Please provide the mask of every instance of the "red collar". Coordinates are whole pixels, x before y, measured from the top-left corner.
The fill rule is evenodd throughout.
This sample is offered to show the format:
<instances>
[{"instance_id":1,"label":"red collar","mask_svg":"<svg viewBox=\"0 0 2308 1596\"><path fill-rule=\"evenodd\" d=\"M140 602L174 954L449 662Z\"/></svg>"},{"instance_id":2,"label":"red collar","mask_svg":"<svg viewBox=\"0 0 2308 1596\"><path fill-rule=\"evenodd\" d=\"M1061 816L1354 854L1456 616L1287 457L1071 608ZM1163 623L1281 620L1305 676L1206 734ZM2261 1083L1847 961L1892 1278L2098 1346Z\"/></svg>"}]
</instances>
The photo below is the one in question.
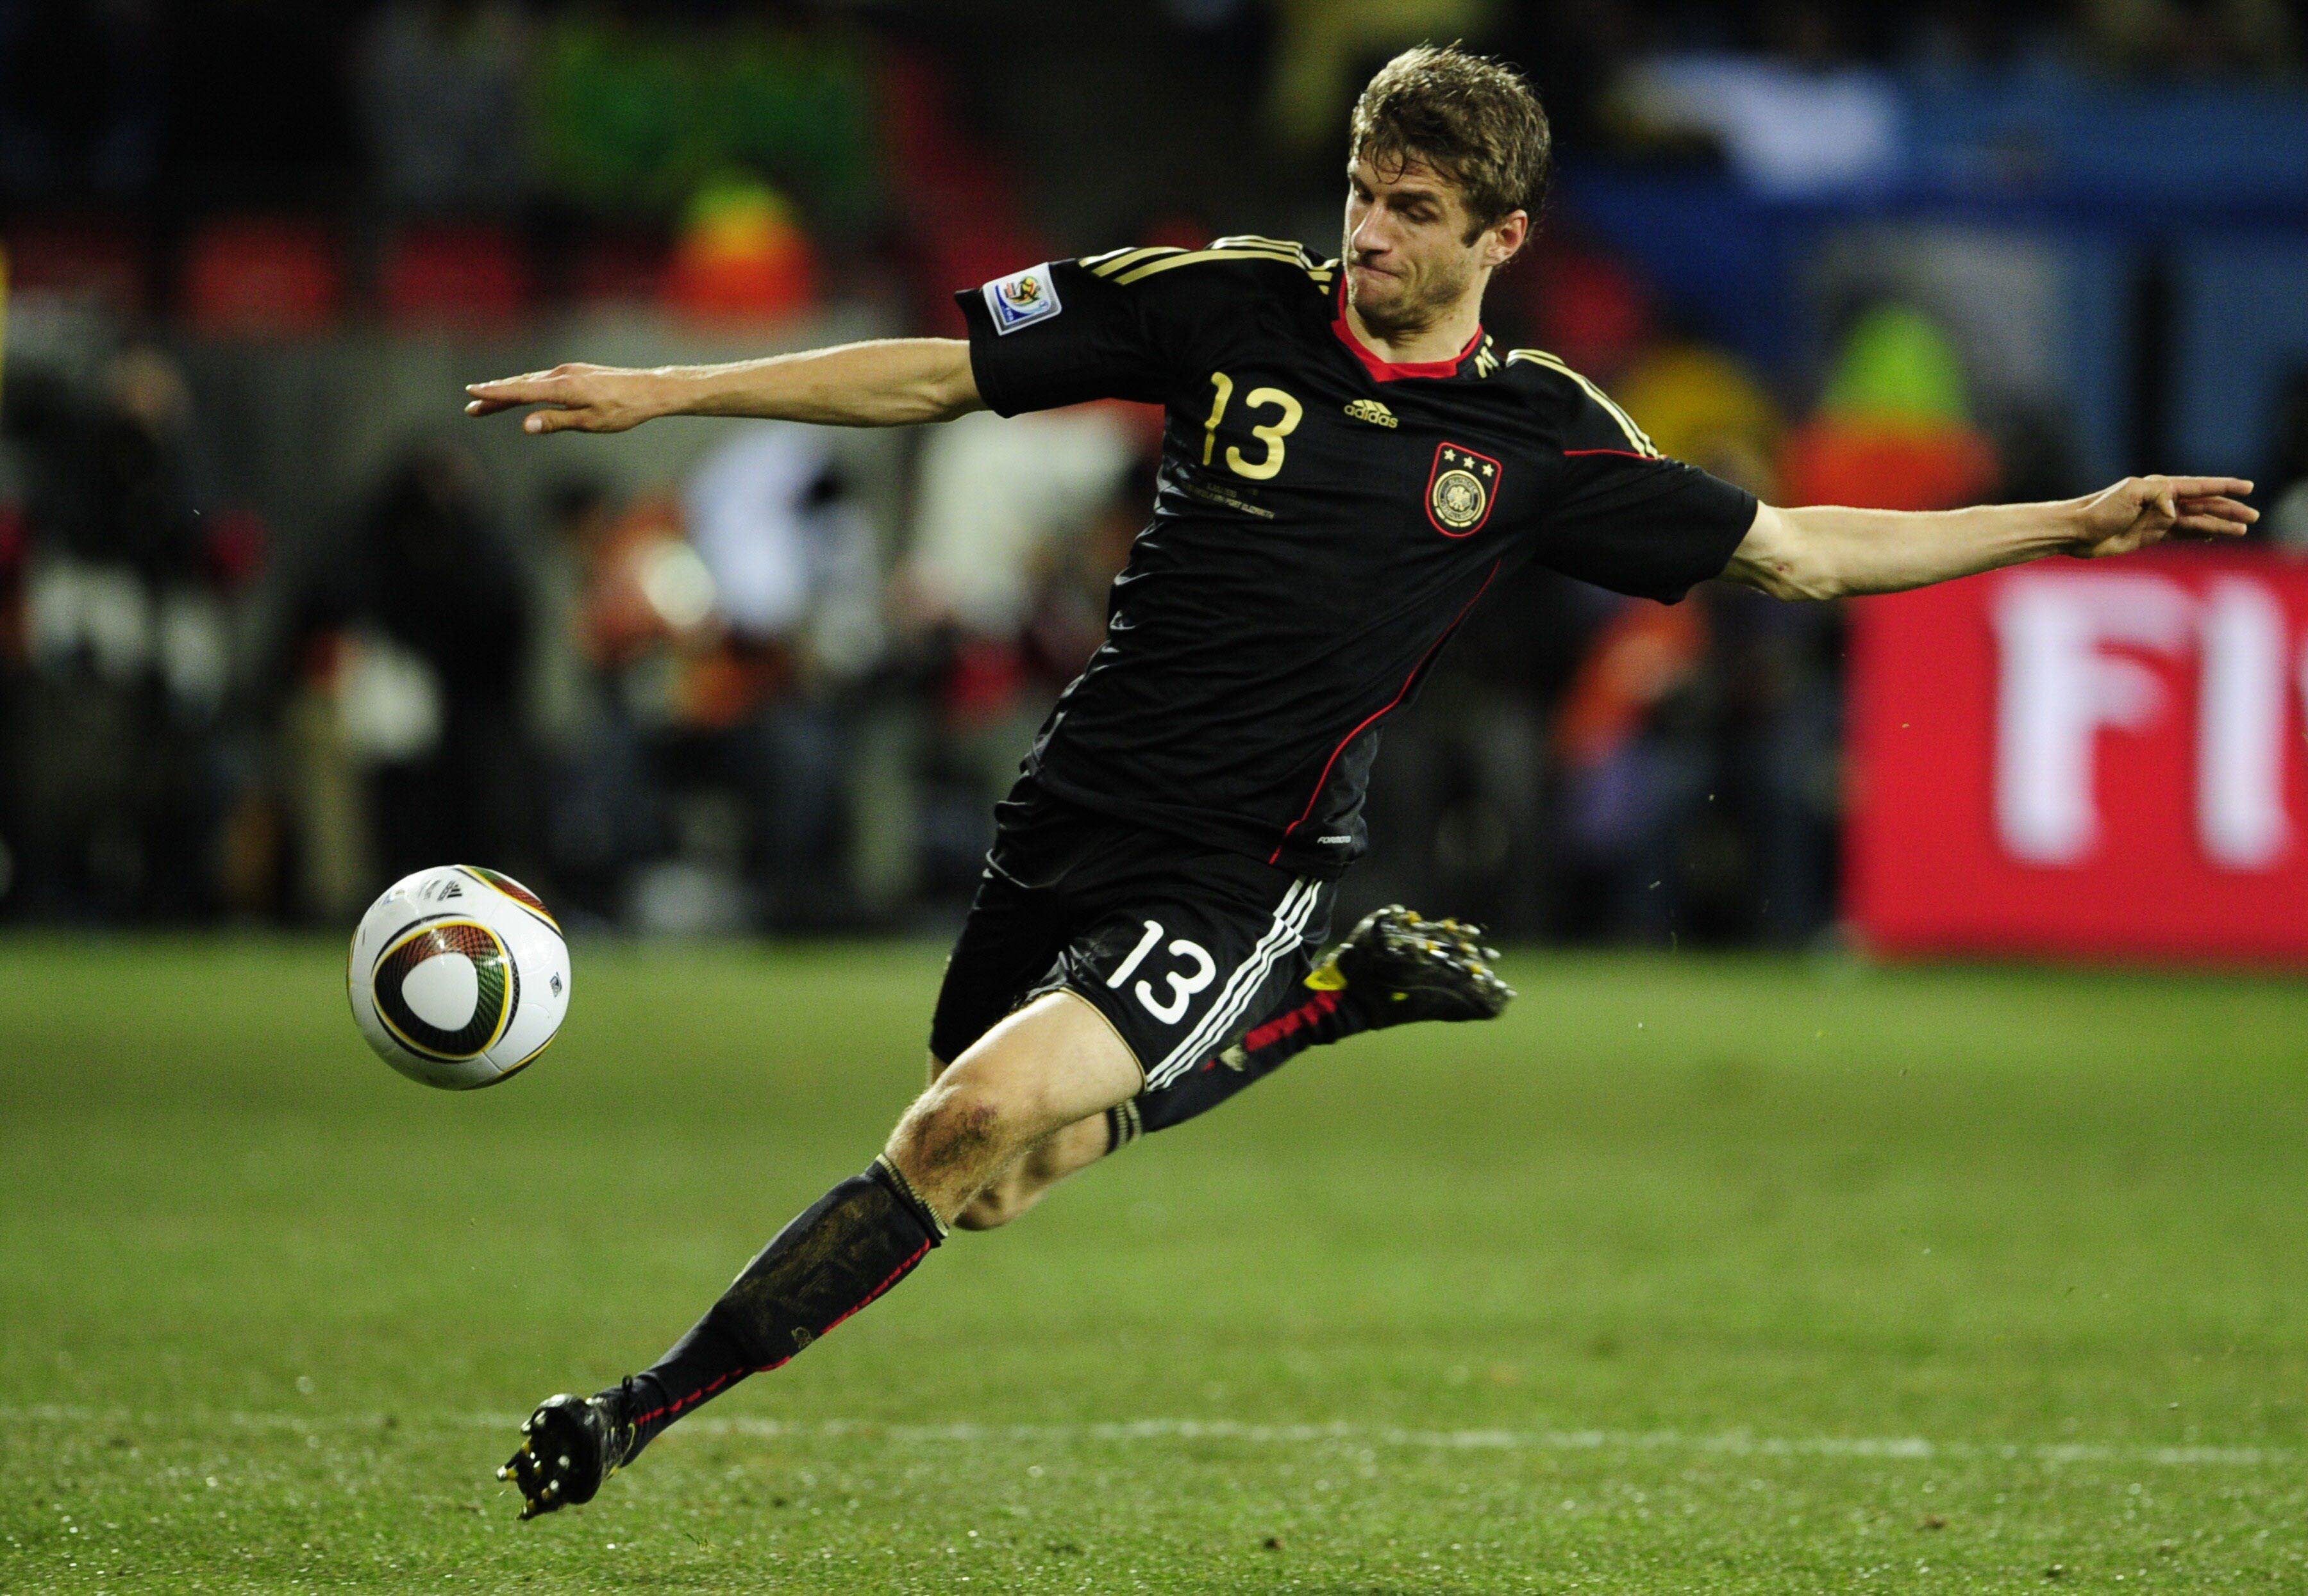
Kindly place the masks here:
<instances>
[{"instance_id":1,"label":"red collar","mask_svg":"<svg viewBox=\"0 0 2308 1596\"><path fill-rule=\"evenodd\" d=\"M1475 353L1486 336L1479 323L1467 345L1455 356L1446 359L1421 362L1391 362L1382 358L1355 334L1347 319L1343 268L1337 293L1337 312L1331 325L1336 336L1357 358L1375 382L1383 382L1403 378L1449 378L1456 375L1461 365Z\"/></svg>"}]
</instances>

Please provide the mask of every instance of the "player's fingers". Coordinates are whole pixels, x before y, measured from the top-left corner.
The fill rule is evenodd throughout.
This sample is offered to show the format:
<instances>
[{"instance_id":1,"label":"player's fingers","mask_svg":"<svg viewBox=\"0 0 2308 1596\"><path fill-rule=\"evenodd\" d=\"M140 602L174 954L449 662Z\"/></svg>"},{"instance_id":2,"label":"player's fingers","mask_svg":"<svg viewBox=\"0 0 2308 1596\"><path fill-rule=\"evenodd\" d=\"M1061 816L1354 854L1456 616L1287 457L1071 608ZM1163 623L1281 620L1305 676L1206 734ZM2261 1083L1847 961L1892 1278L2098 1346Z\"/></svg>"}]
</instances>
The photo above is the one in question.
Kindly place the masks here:
<instances>
[{"instance_id":1,"label":"player's fingers","mask_svg":"<svg viewBox=\"0 0 2308 1596\"><path fill-rule=\"evenodd\" d=\"M466 390L477 399L500 405L564 401L572 394L573 387L572 379L543 373L530 373L521 376L469 384Z\"/></svg>"},{"instance_id":2,"label":"player's fingers","mask_svg":"<svg viewBox=\"0 0 2308 1596\"><path fill-rule=\"evenodd\" d=\"M2183 515L2206 514L2218 516L2247 525L2258 520L2260 514L2258 510L2226 496L2194 497L2182 495L2181 507Z\"/></svg>"},{"instance_id":3,"label":"player's fingers","mask_svg":"<svg viewBox=\"0 0 2308 1596\"><path fill-rule=\"evenodd\" d=\"M591 412L581 409L541 409L531 414L523 420L523 431L533 435L565 430L591 431Z\"/></svg>"},{"instance_id":4,"label":"player's fingers","mask_svg":"<svg viewBox=\"0 0 2308 1596\"><path fill-rule=\"evenodd\" d=\"M2241 536L2248 530L2246 524L2231 519L2207 515L2183 515L2175 525L2175 531L2183 535L2197 536Z\"/></svg>"},{"instance_id":5,"label":"player's fingers","mask_svg":"<svg viewBox=\"0 0 2308 1596\"><path fill-rule=\"evenodd\" d=\"M2219 495L2235 496L2252 493L2254 485L2251 480L2227 477L2175 477L2162 478L2182 498L2200 498Z\"/></svg>"}]
</instances>

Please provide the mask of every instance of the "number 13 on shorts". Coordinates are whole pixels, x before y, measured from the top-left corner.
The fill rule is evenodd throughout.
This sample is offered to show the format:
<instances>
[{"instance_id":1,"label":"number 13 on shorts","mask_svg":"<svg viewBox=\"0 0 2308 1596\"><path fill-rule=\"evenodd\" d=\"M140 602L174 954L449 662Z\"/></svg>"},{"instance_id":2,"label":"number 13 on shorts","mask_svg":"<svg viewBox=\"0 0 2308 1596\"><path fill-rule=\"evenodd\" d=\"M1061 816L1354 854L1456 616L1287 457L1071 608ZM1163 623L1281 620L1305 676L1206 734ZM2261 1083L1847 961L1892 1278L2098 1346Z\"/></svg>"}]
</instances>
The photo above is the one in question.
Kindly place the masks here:
<instances>
[{"instance_id":1,"label":"number 13 on shorts","mask_svg":"<svg viewBox=\"0 0 2308 1596\"><path fill-rule=\"evenodd\" d=\"M1148 980L1139 980L1133 991L1141 1005L1162 1025L1176 1025L1184 1016L1193 997L1210 985L1216 975L1216 963L1209 952L1196 942L1183 938L1171 940L1165 952L1170 958L1179 961L1179 967L1167 971L1167 996L1158 1000ZM1148 919L1142 937L1106 983L1109 989L1119 990L1151 953L1165 933L1160 922Z\"/></svg>"}]
</instances>

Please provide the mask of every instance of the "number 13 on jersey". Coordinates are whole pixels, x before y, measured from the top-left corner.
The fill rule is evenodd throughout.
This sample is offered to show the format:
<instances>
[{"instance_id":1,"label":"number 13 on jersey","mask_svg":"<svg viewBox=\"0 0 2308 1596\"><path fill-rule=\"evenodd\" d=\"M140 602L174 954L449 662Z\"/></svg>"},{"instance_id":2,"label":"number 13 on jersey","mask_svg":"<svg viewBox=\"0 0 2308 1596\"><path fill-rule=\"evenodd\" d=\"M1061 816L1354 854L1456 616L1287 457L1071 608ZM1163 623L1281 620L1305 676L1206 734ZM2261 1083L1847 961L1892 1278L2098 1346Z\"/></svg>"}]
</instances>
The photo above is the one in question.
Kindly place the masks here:
<instances>
[{"instance_id":1,"label":"number 13 on jersey","mask_svg":"<svg viewBox=\"0 0 2308 1596\"><path fill-rule=\"evenodd\" d=\"M1208 987L1216 977L1216 963L1208 951L1198 944L1181 937L1171 941L1167 951L1171 957L1180 961L1180 967L1167 972L1167 993L1159 999L1147 981L1140 980L1133 990L1141 1006L1160 1023L1173 1025L1183 1017L1193 996ZM1145 921L1145 932L1133 949L1106 982L1109 989L1119 989L1139 967L1163 936L1164 927L1151 919Z\"/></svg>"},{"instance_id":2,"label":"number 13 on jersey","mask_svg":"<svg viewBox=\"0 0 2308 1596\"><path fill-rule=\"evenodd\" d=\"M1259 459L1246 459L1239 446L1228 445L1224 455L1226 465L1238 476L1257 480L1270 479L1280 471L1286 454L1284 439L1297 427L1305 413L1298 399L1273 386L1252 389L1244 399L1245 414L1253 415L1252 435L1264 445L1264 454ZM1235 390L1234 380L1225 372L1212 372L1211 380L1215 398L1205 427L1206 435L1201 464L1211 465L1219 428ZM1254 419L1255 411L1270 408L1279 412L1271 423L1261 423Z\"/></svg>"}]
</instances>

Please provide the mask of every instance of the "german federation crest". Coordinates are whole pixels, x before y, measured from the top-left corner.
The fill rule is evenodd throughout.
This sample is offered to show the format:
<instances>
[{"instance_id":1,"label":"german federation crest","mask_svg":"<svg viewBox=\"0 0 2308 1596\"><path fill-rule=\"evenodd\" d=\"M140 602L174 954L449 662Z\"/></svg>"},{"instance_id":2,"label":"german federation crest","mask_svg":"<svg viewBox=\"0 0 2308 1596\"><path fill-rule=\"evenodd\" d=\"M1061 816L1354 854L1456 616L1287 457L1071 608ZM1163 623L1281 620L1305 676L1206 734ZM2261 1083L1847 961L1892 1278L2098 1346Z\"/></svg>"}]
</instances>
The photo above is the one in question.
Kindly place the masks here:
<instances>
[{"instance_id":1,"label":"german federation crest","mask_svg":"<svg viewBox=\"0 0 2308 1596\"><path fill-rule=\"evenodd\" d=\"M1426 509L1431 523L1447 537L1464 537L1480 529L1488 518L1503 474L1497 459L1447 441L1437 446L1427 490Z\"/></svg>"}]
</instances>

